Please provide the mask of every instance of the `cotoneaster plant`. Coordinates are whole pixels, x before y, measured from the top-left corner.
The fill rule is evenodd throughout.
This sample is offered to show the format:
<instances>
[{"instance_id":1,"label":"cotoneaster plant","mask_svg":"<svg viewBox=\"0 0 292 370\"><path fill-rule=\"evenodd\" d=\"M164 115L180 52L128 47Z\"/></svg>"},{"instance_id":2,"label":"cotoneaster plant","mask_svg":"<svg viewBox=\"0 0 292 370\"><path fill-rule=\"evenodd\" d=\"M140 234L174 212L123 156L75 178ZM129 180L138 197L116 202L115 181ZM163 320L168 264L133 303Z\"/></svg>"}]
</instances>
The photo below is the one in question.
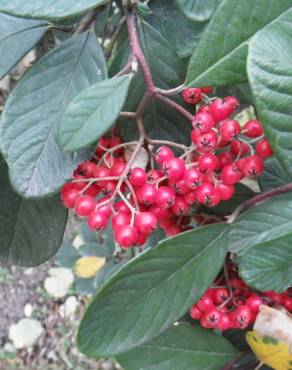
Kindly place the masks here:
<instances>
[{"instance_id":1,"label":"cotoneaster plant","mask_svg":"<svg viewBox=\"0 0 292 370\"><path fill-rule=\"evenodd\" d=\"M292 179L292 110L292 72L289 64L292 54L292 1L241 0L187 1L87 0L82 2L38 0L29 3L18 0L0 0L0 49L1 53L0 76L5 76L32 47L39 51L37 60L17 82L3 108L0 127L1 171L1 257L14 265L37 266L56 254L62 242L68 210L87 223L86 263L102 261L102 269L89 265L94 273L81 273L89 288L98 287L79 325L78 344L80 352L91 358L114 358L126 370L158 370L249 369L261 366L245 344L245 332L251 329L263 304L292 314ZM61 258L63 265L74 264L79 256L63 244Z\"/></svg>"}]
</instances>

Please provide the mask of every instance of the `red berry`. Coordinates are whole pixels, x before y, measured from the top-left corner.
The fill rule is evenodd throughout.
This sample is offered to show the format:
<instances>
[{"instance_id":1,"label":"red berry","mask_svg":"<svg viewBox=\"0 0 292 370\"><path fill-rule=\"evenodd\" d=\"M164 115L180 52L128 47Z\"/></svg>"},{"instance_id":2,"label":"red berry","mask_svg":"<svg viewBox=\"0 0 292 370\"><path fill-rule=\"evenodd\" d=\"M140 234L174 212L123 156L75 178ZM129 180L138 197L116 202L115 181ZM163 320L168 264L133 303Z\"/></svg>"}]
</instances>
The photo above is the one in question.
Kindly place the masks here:
<instances>
[{"instance_id":1,"label":"red berry","mask_svg":"<svg viewBox=\"0 0 292 370\"><path fill-rule=\"evenodd\" d=\"M260 157L266 159L264 158L269 158L273 153L272 147L267 139L262 139L257 143L255 148L256 152Z\"/></svg>"},{"instance_id":2,"label":"red berry","mask_svg":"<svg viewBox=\"0 0 292 370\"><path fill-rule=\"evenodd\" d=\"M226 200L230 199L233 195L235 191L234 186L232 185L227 185L222 183L218 185L217 186L217 190L218 188L221 200Z\"/></svg>"},{"instance_id":3,"label":"red berry","mask_svg":"<svg viewBox=\"0 0 292 370\"><path fill-rule=\"evenodd\" d=\"M213 131L209 131L209 132L202 134L201 134L195 138L195 143L197 146L199 151L204 152L202 153L213 151L217 148L218 142L218 137L217 133Z\"/></svg>"},{"instance_id":4,"label":"red berry","mask_svg":"<svg viewBox=\"0 0 292 370\"><path fill-rule=\"evenodd\" d=\"M152 233L155 229L157 225L158 220L154 213L148 212L138 212L135 218L135 225L137 229L138 233L142 234L143 235L148 235Z\"/></svg>"},{"instance_id":5,"label":"red berry","mask_svg":"<svg viewBox=\"0 0 292 370\"><path fill-rule=\"evenodd\" d=\"M247 154L250 150L250 149L249 145L239 140L233 140L231 143L230 148L231 152L236 155L243 155Z\"/></svg>"},{"instance_id":6,"label":"red berry","mask_svg":"<svg viewBox=\"0 0 292 370\"><path fill-rule=\"evenodd\" d=\"M152 170L150 170L147 174L147 181L152 183L157 181L158 180L162 177L163 177L163 175L161 171L154 169Z\"/></svg>"},{"instance_id":7,"label":"red berry","mask_svg":"<svg viewBox=\"0 0 292 370\"><path fill-rule=\"evenodd\" d=\"M240 181L242 177L242 174L239 168L234 164L232 164L224 166L221 172L221 178L222 182L226 185L232 185Z\"/></svg>"},{"instance_id":8,"label":"red berry","mask_svg":"<svg viewBox=\"0 0 292 370\"><path fill-rule=\"evenodd\" d=\"M247 306L250 310L252 312L258 313L261 305L263 304L263 302L262 298L255 294L254 294L247 298L246 303Z\"/></svg>"},{"instance_id":9,"label":"red berry","mask_svg":"<svg viewBox=\"0 0 292 370\"><path fill-rule=\"evenodd\" d=\"M121 212L130 214L131 212L129 208L125 202L123 201L118 201L114 206L115 211L119 212L117 213Z\"/></svg>"},{"instance_id":10,"label":"red berry","mask_svg":"<svg viewBox=\"0 0 292 370\"><path fill-rule=\"evenodd\" d=\"M197 307L200 311L205 312L212 310L214 308L214 304L213 300L211 296L207 294L204 294L198 301L196 304Z\"/></svg>"},{"instance_id":11,"label":"red berry","mask_svg":"<svg viewBox=\"0 0 292 370\"><path fill-rule=\"evenodd\" d=\"M217 328L221 320L222 314L220 311L215 308L203 314L202 319L203 321L207 323L208 326L206 327L211 328Z\"/></svg>"},{"instance_id":12,"label":"red berry","mask_svg":"<svg viewBox=\"0 0 292 370\"><path fill-rule=\"evenodd\" d=\"M216 188L211 184L207 182L201 185L196 191L197 200L202 204L206 205L208 207L213 207L219 204L220 200L221 200L219 190Z\"/></svg>"},{"instance_id":13,"label":"red berry","mask_svg":"<svg viewBox=\"0 0 292 370\"><path fill-rule=\"evenodd\" d=\"M282 303L287 311L291 312L292 310L292 297L286 296L285 295L282 299Z\"/></svg>"},{"instance_id":14,"label":"red berry","mask_svg":"<svg viewBox=\"0 0 292 370\"><path fill-rule=\"evenodd\" d=\"M172 150L166 146L161 146L156 152L155 156L155 160L158 164L162 165L164 162L169 160L174 157L174 154Z\"/></svg>"},{"instance_id":15,"label":"red berry","mask_svg":"<svg viewBox=\"0 0 292 370\"><path fill-rule=\"evenodd\" d=\"M244 175L245 176L260 176L263 172L263 170L264 168L262 159L258 156L256 155L252 155L254 156L245 157L245 160L243 165L242 172Z\"/></svg>"},{"instance_id":16,"label":"red berry","mask_svg":"<svg viewBox=\"0 0 292 370\"><path fill-rule=\"evenodd\" d=\"M183 159L177 158L172 158L163 162L163 173L172 181L178 181L183 178L184 175L186 170L185 163Z\"/></svg>"},{"instance_id":17,"label":"red berry","mask_svg":"<svg viewBox=\"0 0 292 370\"><path fill-rule=\"evenodd\" d=\"M104 214L99 212L100 211L93 211L89 216L87 220L88 225L89 229L94 230L102 230L106 228L108 219Z\"/></svg>"},{"instance_id":18,"label":"red berry","mask_svg":"<svg viewBox=\"0 0 292 370\"><path fill-rule=\"evenodd\" d=\"M112 195L116 188L117 182L115 181L107 181L105 185L103 186L102 191L102 192L104 196L108 196Z\"/></svg>"},{"instance_id":19,"label":"red berry","mask_svg":"<svg viewBox=\"0 0 292 370\"><path fill-rule=\"evenodd\" d=\"M263 135L263 130L261 122L257 120L250 120L243 126L243 130L246 136L253 138L256 137Z\"/></svg>"},{"instance_id":20,"label":"red berry","mask_svg":"<svg viewBox=\"0 0 292 370\"><path fill-rule=\"evenodd\" d=\"M115 234L114 234L116 242L122 247L124 248L128 248L134 245L135 245L136 242L138 238L138 234L136 228L132 226L121 226L115 230Z\"/></svg>"},{"instance_id":21,"label":"red berry","mask_svg":"<svg viewBox=\"0 0 292 370\"><path fill-rule=\"evenodd\" d=\"M218 154L217 157L219 161L219 167L222 168L226 165L231 164L233 159L232 156L229 152L222 152Z\"/></svg>"},{"instance_id":22,"label":"red berry","mask_svg":"<svg viewBox=\"0 0 292 370\"><path fill-rule=\"evenodd\" d=\"M94 177L94 174L97 167L93 162L89 161L84 161L86 162L81 163L77 168L78 173L86 178L90 178Z\"/></svg>"},{"instance_id":23,"label":"red berry","mask_svg":"<svg viewBox=\"0 0 292 370\"><path fill-rule=\"evenodd\" d=\"M151 184L147 183L138 188L138 189L136 193L137 198L139 203L148 206L152 205L154 202L154 194L156 193L156 189L154 184Z\"/></svg>"},{"instance_id":24,"label":"red berry","mask_svg":"<svg viewBox=\"0 0 292 370\"><path fill-rule=\"evenodd\" d=\"M210 86L204 86L206 87L201 87L201 89L202 93L207 94L212 94L214 91L214 87Z\"/></svg>"},{"instance_id":25,"label":"red berry","mask_svg":"<svg viewBox=\"0 0 292 370\"><path fill-rule=\"evenodd\" d=\"M191 169L189 169L185 171L184 177L183 180L186 186L190 189L195 189L203 183L204 177L200 170L195 168Z\"/></svg>"},{"instance_id":26,"label":"red berry","mask_svg":"<svg viewBox=\"0 0 292 370\"><path fill-rule=\"evenodd\" d=\"M236 136L240 134L241 130L241 128L239 124L236 120L229 119L225 119L227 120L222 121L219 126L219 131L223 140L228 141L232 141Z\"/></svg>"},{"instance_id":27,"label":"red berry","mask_svg":"<svg viewBox=\"0 0 292 370\"><path fill-rule=\"evenodd\" d=\"M98 167L97 166L94 172L94 177L97 178L102 178L109 177L110 175L110 171L107 167L101 166ZM99 184L100 186L104 186L105 184L105 182L104 181L100 181Z\"/></svg>"},{"instance_id":28,"label":"red berry","mask_svg":"<svg viewBox=\"0 0 292 370\"><path fill-rule=\"evenodd\" d=\"M203 314L196 306L197 305L193 305L190 310L190 314L191 318L198 320L200 320L201 319Z\"/></svg>"},{"instance_id":29,"label":"red berry","mask_svg":"<svg viewBox=\"0 0 292 370\"><path fill-rule=\"evenodd\" d=\"M212 290L212 296L215 304L220 304L224 302L228 299L229 295L229 293L228 289L224 288L217 288Z\"/></svg>"},{"instance_id":30,"label":"red berry","mask_svg":"<svg viewBox=\"0 0 292 370\"><path fill-rule=\"evenodd\" d=\"M144 169L139 167L138 167L131 169L129 176L129 180L132 185L137 187L141 186L145 184L147 180L147 175Z\"/></svg>"},{"instance_id":31,"label":"red berry","mask_svg":"<svg viewBox=\"0 0 292 370\"><path fill-rule=\"evenodd\" d=\"M157 205L159 207L163 209L164 208L168 208L172 206L174 204L176 196L172 188L166 186L162 186L156 190L154 197L155 202Z\"/></svg>"},{"instance_id":32,"label":"red berry","mask_svg":"<svg viewBox=\"0 0 292 370\"><path fill-rule=\"evenodd\" d=\"M246 306L239 306L233 313L232 315L235 328L244 329L248 326L251 319L251 313L250 309Z\"/></svg>"},{"instance_id":33,"label":"red berry","mask_svg":"<svg viewBox=\"0 0 292 370\"><path fill-rule=\"evenodd\" d=\"M233 110L230 105L225 99L218 98L212 102L210 106L210 112L216 122L221 121L227 118L233 111Z\"/></svg>"},{"instance_id":34,"label":"red berry","mask_svg":"<svg viewBox=\"0 0 292 370\"><path fill-rule=\"evenodd\" d=\"M92 197L88 196L81 196L76 200L75 207L75 213L79 216L87 216L92 212L95 210L96 204L96 203Z\"/></svg>"},{"instance_id":35,"label":"red berry","mask_svg":"<svg viewBox=\"0 0 292 370\"><path fill-rule=\"evenodd\" d=\"M190 207L183 196L176 196L175 201L171 208L173 213L177 216L187 215L189 211Z\"/></svg>"},{"instance_id":36,"label":"red berry","mask_svg":"<svg viewBox=\"0 0 292 370\"><path fill-rule=\"evenodd\" d=\"M126 167L126 163L124 162L116 162L116 164L115 162L111 168L110 173L111 176L120 176L122 174Z\"/></svg>"},{"instance_id":37,"label":"red berry","mask_svg":"<svg viewBox=\"0 0 292 370\"><path fill-rule=\"evenodd\" d=\"M166 236L168 237L176 235L182 232L183 230L181 226L179 225L173 224L169 224L171 225L167 225L164 229Z\"/></svg>"},{"instance_id":38,"label":"red berry","mask_svg":"<svg viewBox=\"0 0 292 370\"><path fill-rule=\"evenodd\" d=\"M283 298L281 294L274 291L267 291L265 292L264 293L265 297L269 298L270 302L275 305L281 305L282 303Z\"/></svg>"},{"instance_id":39,"label":"red berry","mask_svg":"<svg viewBox=\"0 0 292 370\"><path fill-rule=\"evenodd\" d=\"M213 118L211 114L203 112L200 112L195 115L192 121L192 123L194 130L198 131L201 133L205 133L209 131L213 128L215 123Z\"/></svg>"},{"instance_id":40,"label":"red berry","mask_svg":"<svg viewBox=\"0 0 292 370\"><path fill-rule=\"evenodd\" d=\"M190 192L190 190L185 183L184 178L176 182L170 182L171 187L174 189L175 193L180 195L184 195Z\"/></svg>"},{"instance_id":41,"label":"red berry","mask_svg":"<svg viewBox=\"0 0 292 370\"><path fill-rule=\"evenodd\" d=\"M240 105L238 99L234 96L226 96L224 99L229 106L232 112L232 113L237 109L238 109Z\"/></svg>"},{"instance_id":42,"label":"red berry","mask_svg":"<svg viewBox=\"0 0 292 370\"><path fill-rule=\"evenodd\" d=\"M163 219L167 219L171 217L172 217L172 213L170 208L168 208L164 209L159 207L155 204L150 207L149 212L153 213L159 220Z\"/></svg>"},{"instance_id":43,"label":"red berry","mask_svg":"<svg viewBox=\"0 0 292 370\"><path fill-rule=\"evenodd\" d=\"M217 324L216 328L221 331L224 331L230 329L232 326L232 321L227 313L221 313L221 319L219 323Z\"/></svg>"},{"instance_id":44,"label":"red berry","mask_svg":"<svg viewBox=\"0 0 292 370\"><path fill-rule=\"evenodd\" d=\"M198 113L203 113L201 112L210 113L210 105L207 104L205 105L200 106L197 112Z\"/></svg>"},{"instance_id":45,"label":"red berry","mask_svg":"<svg viewBox=\"0 0 292 370\"><path fill-rule=\"evenodd\" d=\"M219 163L218 157L211 153L207 153L205 154L199 158L198 163L201 172L206 173L212 171L216 171L214 170L218 169Z\"/></svg>"},{"instance_id":46,"label":"red berry","mask_svg":"<svg viewBox=\"0 0 292 370\"><path fill-rule=\"evenodd\" d=\"M188 88L186 89L184 89L182 95L185 102L191 104L196 104L200 102L202 98L201 88Z\"/></svg>"},{"instance_id":47,"label":"red berry","mask_svg":"<svg viewBox=\"0 0 292 370\"><path fill-rule=\"evenodd\" d=\"M129 213L119 212L112 217L112 226L114 230L122 226L129 225L131 220L131 216Z\"/></svg>"},{"instance_id":48,"label":"red berry","mask_svg":"<svg viewBox=\"0 0 292 370\"><path fill-rule=\"evenodd\" d=\"M63 203L66 208L74 208L75 205L77 200L79 197L79 192L77 189L71 188L72 189L64 190L62 188L61 195Z\"/></svg>"},{"instance_id":49,"label":"red berry","mask_svg":"<svg viewBox=\"0 0 292 370\"><path fill-rule=\"evenodd\" d=\"M197 198L196 191L193 191L189 193L184 196L184 197L186 201L189 205L193 205L197 203Z\"/></svg>"}]
</instances>

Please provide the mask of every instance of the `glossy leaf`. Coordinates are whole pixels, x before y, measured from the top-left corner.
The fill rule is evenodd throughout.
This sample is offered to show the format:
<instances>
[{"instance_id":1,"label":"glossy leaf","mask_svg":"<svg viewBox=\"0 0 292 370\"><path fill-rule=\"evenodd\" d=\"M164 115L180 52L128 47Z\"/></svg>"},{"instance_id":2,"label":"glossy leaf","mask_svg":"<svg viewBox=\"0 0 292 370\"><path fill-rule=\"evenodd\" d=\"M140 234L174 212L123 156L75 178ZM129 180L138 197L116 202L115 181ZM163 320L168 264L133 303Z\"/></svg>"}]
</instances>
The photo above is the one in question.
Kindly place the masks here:
<instances>
[{"instance_id":1,"label":"glossy leaf","mask_svg":"<svg viewBox=\"0 0 292 370\"><path fill-rule=\"evenodd\" d=\"M282 194L270 200L251 208L240 216L237 219L231 226L229 234L229 250L239 254L245 253L255 246L262 243L274 240L285 235L292 234L292 202L291 195L287 194Z\"/></svg>"},{"instance_id":2,"label":"glossy leaf","mask_svg":"<svg viewBox=\"0 0 292 370\"><path fill-rule=\"evenodd\" d=\"M111 128L118 116L125 102L129 86L131 79L129 75L119 77L115 77L95 84L84 90L72 100L66 109L59 126L58 139L61 147L66 151L72 151L80 149L97 142L97 140Z\"/></svg>"},{"instance_id":3,"label":"glossy leaf","mask_svg":"<svg viewBox=\"0 0 292 370\"><path fill-rule=\"evenodd\" d=\"M226 225L218 224L196 229L163 241L154 249L149 249L132 260L115 274L96 294L86 312L80 325L78 336L79 350L90 357L114 355L131 349L144 343L162 332L187 311L190 306L200 297L221 269L226 253L227 246Z\"/></svg>"},{"instance_id":4,"label":"glossy leaf","mask_svg":"<svg viewBox=\"0 0 292 370\"><path fill-rule=\"evenodd\" d=\"M37 62L33 66L20 81L9 96L2 117L2 123L0 127L0 142L1 150L9 166L11 182L16 191L26 197L38 197L50 194L57 190L71 174L76 165L88 156L88 152L65 154L60 151L56 141L57 128L61 117L64 110L71 100L82 90L92 84L105 78L106 72L103 54L92 33L83 33L64 42Z\"/></svg>"},{"instance_id":5,"label":"glossy leaf","mask_svg":"<svg viewBox=\"0 0 292 370\"><path fill-rule=\"evenodd\" d=\"M162 370L169 369L200 370L204 369L213 370L218 370L236 357L238 353L230 343L223 337L200 327L193 327L188 324L179 324L168 329L160 335L149 342L129 352L119 355L117 359L124 369L131 370Z\"/></svg>"},{"instance_id":6,"label":"glossy leaf","mask_svg":"<svg viewBox=\"0 0 292 370\"><path fill-rule=\"evenodd\" d=\"M272 157L265 161L263 174L259 179L259 185L262 191L266 191L286 184L292 182L292 176L289 176L288 174L278 160L274 157Z\"/></svg>"},{"instance_id":7,"label":"glossy leaf","mask_svg":"<svg viewBox=\"0 0 292 370\"><path fill-rule=\"evenodd\" d=\"M248 47L251 37L257 32L272 22L284 12L292 6L292 0L281 0L268 2L265 0L238 0L235 2L232 0L223 0L211 20L194 53L191 58L186 79L187 85L202 86L215 86L226 85L246 81L246 62Z\"/></svg>"},{"instance_id":8,"label":"glossy leaf","mask_svg":"<svg viewBox=\"0 0 292 370\"><path fill-rule=\"evenodd\" d=\"M38 265L46 261L56 253L62 242L63 235L67 219L67 212L61 203L58 195L53 197L40 200L27 200L22 198L14 192L10 185L8 175L8 169L6 164L1 158L0 163L0 182L1 186L0 203L0 207L1 211L0 216L0 259L16 265L27 266L33 266Z\"/></svg>"},{"instance_id":9,"label":"glossy leaf","mask_svg":"<svg viewBox=\"0 0 292 370\"><path fill-rule=\"evenodd\" d=\"M71 244L65 241L63 241L60 248L57 253L56 257L56 261L61 267L70 268L72 269L75 263L80 256L78 250Z\"/></svg>"},{"instance_id":10,"label":"glossy leaf","mask_svg":"<svg viewBox=\"0 0 292 370\"><path fill-rule=\"evenodd\" d=\"M250 49L248 61L248 73L251 86L254 96L259 116L263 123L267 137L274 149L274 153L290 176L292 176L292 128L291 124L292 104L292 68L289 61L292 56L292 38L291 34L292 30L292 8L282 16L282 17L260 32L253 39L250 45Z\"/></svg>"},{"instance_id":11,"label":"glossy leaf","mask_svg":"<svg viewBox=\"0 0 292 370\"><path fill-rule=\"evenodd\" d=\"M198 43L207 25L207 22L198 22L188 19L179 8L176 0L171 0L165 1L155 0L150 2L152 14L146 18L147 22L150 24L170 43L177 54L181 58L189 56L194 50ZM172 22L174 18L176 22Z\"/></svg>"},{"instance_id":12,"label":"glossy leaf","mask_svg":"<svg viewBox=\"0 0 292 370\"><path fill-rule=\"evenodd\" d=\"M0 0L0 11L14 15L22 17L33 18L38 18L52 20L58 20L63 19L81 14L91 9L101 5L107 2L109 0L58 0L57 2L54 0L35 0L31 1L15 0Z\"/></svg>"},{"instance_id":13,"label":"glossy leaf","mask_svg":"<svg viewBox=\"0 0 292 370\"><path fill-rule=\"evenodd\" d=\"M30 51L43 35L48 27L48 23L41 21L17 18L6 14L0 13L0 55L2 56L0 60L0 79L2 79L22 58L28 51Z\"/></svg>"},{"instance_id":14,"label":"glossy leaf","mask_svg":"<svg viewBox=\"0 0 292 370\"><path fill-rule=\"evenodd\" d=\"M240 259L240 275L248 284L262 291L274 290L279 292L283 292L291 285L292 275L292 236L291 234L256 246L243 255Z\"/></svg>"},{"instance_id":15,"label":"glossy leaf","mask_svg":"<svg viewBox=\"0 0 292 370\"><path fill-rule=\"evenodd\" d=\"M176 1L185 15L189 18L193 20L198 21L200 22L209 20L216 9L220 1L221 0L176 0Z\"/></svg>"}]
</instances>

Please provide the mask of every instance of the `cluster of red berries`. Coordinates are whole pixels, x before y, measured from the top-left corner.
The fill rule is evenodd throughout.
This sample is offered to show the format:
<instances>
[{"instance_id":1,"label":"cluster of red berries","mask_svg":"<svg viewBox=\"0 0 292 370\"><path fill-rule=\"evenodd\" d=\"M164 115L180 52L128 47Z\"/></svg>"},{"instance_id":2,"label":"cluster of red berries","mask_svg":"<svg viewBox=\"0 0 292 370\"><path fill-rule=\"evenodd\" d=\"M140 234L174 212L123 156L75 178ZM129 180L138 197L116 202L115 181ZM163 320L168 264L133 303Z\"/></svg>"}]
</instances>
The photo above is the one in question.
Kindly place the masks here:
<instances>
[{"instance_id":1,"label":"cluster of red berries","mask_svg":"<svg viewBox=\"0 0 292 370\"><path fill-rule=\"evenodd\" d=\"M226 276L222 274L216 281L214 286L210 287L199 300L190 310L190 315L193 319L200 320L200 325L205 328L217 329L223 331L230 329L244 329L253 324L259 312L261 304L278 307L284 307L288 312L292 312L292 291L290 287L285 293L278 293L273 291L261 292L256 292L246 285L244 281L239 278L236 270L233 264L227 264L228 267L230 279L226 280Z\"/></svg>"},{"instance_id":2,"label":"cluster of red berries","mask_svg":"<svg viewBox=\"0 0 292 370\"><path fill-rule=\"evenodd\" d=\"M110 218L116 242L122 247L126 248L136 245L140 246L144 245L148 237L159 225L169 237L192 228L192 216L200 204L210 207L218 205L220 201L230 199L234 192L234 185L246 176L260 175L263 170L263 159L273 154L268 142L263 136L263 130L260 122L256 120L248 121L242 129L236 120L230 118L240 104L233 95L224 99L216 98L208 103L200 106L192 121L193 129L191 135L192 143L179 158L169 146L160 146L154 156L156 166L151 168L128 168L124 150L128 144L123 142L116 131L109 137L105 136L100 139L94 157L78 166L74 172L72 181L64 185L61 194L65 207L74 209L76 215L87 218L89 228L93 230L102 230L106 228ZM194 89L186 89L183 94L188 95ZM256 155L252 144L256 142ZM252 138L252 143L242 137Z\"/></svg>"}]
</instances>

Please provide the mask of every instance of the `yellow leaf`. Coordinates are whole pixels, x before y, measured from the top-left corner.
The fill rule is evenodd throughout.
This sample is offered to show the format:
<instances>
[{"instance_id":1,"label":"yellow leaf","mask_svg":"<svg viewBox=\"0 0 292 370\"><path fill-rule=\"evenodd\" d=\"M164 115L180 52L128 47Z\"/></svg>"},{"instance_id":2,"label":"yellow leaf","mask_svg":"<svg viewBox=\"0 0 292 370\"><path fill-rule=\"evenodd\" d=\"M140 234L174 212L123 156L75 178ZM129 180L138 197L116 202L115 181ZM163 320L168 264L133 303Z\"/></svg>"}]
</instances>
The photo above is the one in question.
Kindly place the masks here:
<instances>
[{"instance_id":1,"label":"yellow leaf","mask_svg":"<svg viewBox=\"0 0 292 370\"><path fill-rule=\"evenodd\" d=\"M103 267L106 261L106 258L102 257L92 256L87 256L81 258L77 260L74 267L75 273L78 277L83 278L90 278L94 277L99 270Z\"/></svg>"},{"instance_id":2,"label":"yellow leaf","mask_svg":"<svg viewBox=\"0 0 292 370\"><path fill-rule=\"evenodd\" d=\"M289 351L288 345L284 342L274 338L266 336L261 336L255 331L251 331L246 334L246 339L253 352L254 352L260 362L262 362L270 367L275 370L292 370L292 355Z\"/></svg>"}]
</instances>

